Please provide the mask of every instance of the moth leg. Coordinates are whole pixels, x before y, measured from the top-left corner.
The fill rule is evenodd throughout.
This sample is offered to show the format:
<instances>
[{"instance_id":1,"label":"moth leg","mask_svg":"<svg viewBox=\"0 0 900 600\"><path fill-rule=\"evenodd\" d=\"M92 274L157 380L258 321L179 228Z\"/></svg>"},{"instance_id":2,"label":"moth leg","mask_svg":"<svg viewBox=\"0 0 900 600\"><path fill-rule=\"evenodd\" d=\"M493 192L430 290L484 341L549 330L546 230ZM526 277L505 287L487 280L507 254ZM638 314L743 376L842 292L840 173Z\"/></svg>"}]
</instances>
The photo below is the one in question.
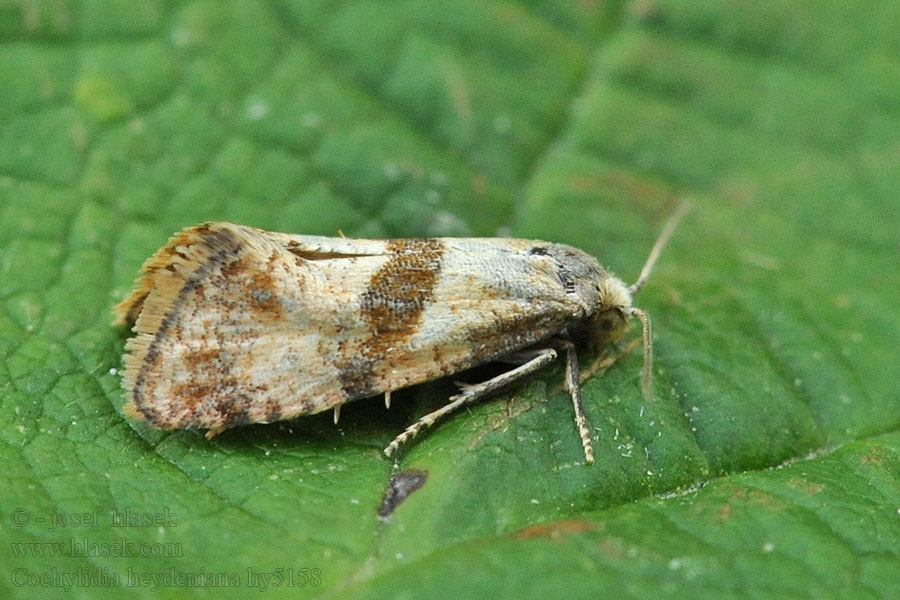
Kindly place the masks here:
<instances>
[{"instance_id":1,"label":"moth leg","mask_svg":"<svg viewBox=\"0 0 900 600\"><path fill-rule=\"evenodd\" d=\"M423 416L398 436L383 450L387 456L391 456L400 446L407 442L440 419L469 404L473 403L539 370L555 360L559 354L552 348L538 350L528 362L481 383L473 385L468 385L458 394L451 397L448 403L439 409Z\"/></svg>"},{"instance_id":2,"label":"moth leg","mask_svg":"<svg viewBox=\"0 0 900 600\"><path fill-rule=\"evenodd\" d=\"M559 344L566 353L566 369L565 384L571 396L574 408L576 425L582 442L586 463L590 465L594 463L594 456L590 434L583 408L581 396L579 366L575 347L572 342L560 339Z\"/></svg>"},{"instance_id":3,"label":"moth leg","mask_svg":"<svg viewBox=\"0 0 900 600\"><path fill-rule=\"evenodd\" d=\"M529 362L546 351L546 349L535 350L521 351L513 353L497 359L494 362L516 366L517 367ZM461 393L465 392L470 389L478 387L484 383L475 384L459 381L454 381L454 384L459 388Z\"/></svg>"},{"instance_id":4,"label":"moth leg","mask_svg":"<svg viewBox=\"0 0 900 600\"><path fill-rule=\"evenodd\" d=\"M497 359L495 362L517 366L527 363L544 352L544 349L535 350L530 350L518 351L504 356ZM464 385L471 385L469 384L461 384Z\"/></svg>"}]
</instances>

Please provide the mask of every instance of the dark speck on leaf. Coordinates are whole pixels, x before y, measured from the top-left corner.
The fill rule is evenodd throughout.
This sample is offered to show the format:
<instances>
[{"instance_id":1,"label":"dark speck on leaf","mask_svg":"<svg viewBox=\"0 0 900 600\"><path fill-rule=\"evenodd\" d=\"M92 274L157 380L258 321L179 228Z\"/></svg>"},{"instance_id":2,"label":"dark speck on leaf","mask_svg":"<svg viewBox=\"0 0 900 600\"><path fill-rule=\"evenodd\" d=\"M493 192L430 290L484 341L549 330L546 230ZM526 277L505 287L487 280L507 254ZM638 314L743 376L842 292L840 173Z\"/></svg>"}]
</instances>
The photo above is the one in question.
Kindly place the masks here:
<instances>
[{"instance_id":1,"label":"dark speck on leaf","mask_svg":"<svg viewBox=\"0 0 900 600\"><path fill-rule=\"evenodd\" d=\"M419 470L407 470L393 476L390 481L381 505L378 510L377 515L380 519L387 519L405 499L419 489L426 483L428 475L427 471Z\"/></svg>"}]
</instances>

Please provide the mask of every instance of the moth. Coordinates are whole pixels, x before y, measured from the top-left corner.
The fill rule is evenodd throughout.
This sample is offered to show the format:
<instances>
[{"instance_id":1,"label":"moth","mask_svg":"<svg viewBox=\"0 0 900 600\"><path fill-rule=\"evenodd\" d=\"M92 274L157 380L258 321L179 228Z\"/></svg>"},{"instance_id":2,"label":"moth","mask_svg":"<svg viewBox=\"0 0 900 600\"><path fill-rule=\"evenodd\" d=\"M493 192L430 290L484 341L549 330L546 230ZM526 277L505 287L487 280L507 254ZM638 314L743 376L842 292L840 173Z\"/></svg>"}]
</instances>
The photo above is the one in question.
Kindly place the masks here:
<instances>
[{"instance_id":1,"label":"moth","mask_svg":"<svg viewBox=\"0 0 900 600\"><path fill-rule=\"evenodd\" d=\"M644 358L642 384L649 391L652 361L650 316L632 303L688 205L677 210L655 244L636 282L628 285L601 266L596 259L575 247L542 241L499 238L354 239L278 233L224 222L209 222L183 229L146 261L130 295L116 307L117 324L131 325L135 334L125 344L123 384L129 399L123 410L130 417L161 429L206 428L208 438L237 425L272 422L332 410L337 423L341 407L351 400L383 394L387 408L393 391L500 359L516 366L475 386L465 384L443 407L418 419L385 448L388 456L424 429L457 410L533 374L563 355L566 362L565 378L587 464L594 463L592 443L581 400L576 342L584 341L603 346L621 338L632 316L642 323Z\"/></svg>"}]
</instances>

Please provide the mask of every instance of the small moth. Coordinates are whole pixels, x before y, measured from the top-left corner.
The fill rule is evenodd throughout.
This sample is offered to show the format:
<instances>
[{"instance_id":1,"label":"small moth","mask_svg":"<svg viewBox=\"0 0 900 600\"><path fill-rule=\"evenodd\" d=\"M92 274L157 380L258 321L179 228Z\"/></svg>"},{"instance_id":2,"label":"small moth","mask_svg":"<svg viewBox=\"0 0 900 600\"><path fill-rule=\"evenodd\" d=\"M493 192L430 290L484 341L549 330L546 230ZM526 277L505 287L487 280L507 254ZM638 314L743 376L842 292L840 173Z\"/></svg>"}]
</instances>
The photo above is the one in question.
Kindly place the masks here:
<instances>
[{"instance_id":1,"label":"small moth","mask_svg":"<svg viewBox=\"0 0 900 600\"><path fill-rule=\"evenodd\" d=\"M688 207L682 204L670 220L654 246L637 281L629 286L602 267L593 257L573 247L540 241L502 238L353 239L276 233L224 222L208 222L178 232L143 265L133 292L116 307L117 324L133 325L134 336L127 340L123 384L130 398L123 412L158 429L207 428L209 438L228 428L251 423L268 423L333 409L336 423L341 406L352 400L383 394L388 408L392 391L500 359L518 366L480 384L466 385L441 408L417 420L385 448L387 456L438 420L541 369L563 354L566 360L565 383L574 404L575 419L588 465L594 460L590 434L582 407L576 341L605 345L622 337L630 317L638 317L643 327L644 364L642 382L649 393L652 360L650 318L646 312L632 305L632 297L644 284L660 252Z\"/></svg>"}]
</instances>

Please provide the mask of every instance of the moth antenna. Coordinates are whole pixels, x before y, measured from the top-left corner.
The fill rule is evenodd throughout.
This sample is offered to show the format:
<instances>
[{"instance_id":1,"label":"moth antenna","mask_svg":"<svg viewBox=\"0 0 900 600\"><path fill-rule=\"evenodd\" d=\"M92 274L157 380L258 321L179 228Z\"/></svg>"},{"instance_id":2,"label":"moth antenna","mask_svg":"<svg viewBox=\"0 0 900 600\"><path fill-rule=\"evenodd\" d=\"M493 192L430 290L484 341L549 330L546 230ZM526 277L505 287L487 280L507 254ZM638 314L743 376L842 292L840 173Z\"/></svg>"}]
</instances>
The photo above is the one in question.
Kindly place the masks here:
<instances>
[{"instance_id":1,"label":"moth antenna","mask_svg":"<svg viewBox=\"0 0 900 600\"><path fill-rule=\"evenodd\" d=\"M690 209L691 205L689 201L685 200L680 204L667 223L657 239L641 271L636 282L628 286L628 290L633 294L637 293L645 284L662 250L677 227L681 220Z\"/></svg>"},{"instance_id":2,"label":"moth antenna","mask_svg":"<svg viewBox=\"0 0 900 600\"><path fill-rule=\"evenodd\" d=\"M648 400L652 398L652 358L651 323L649 314L645 311L636 307L631 307L628 312L629 315L637 317L641 321L642 327L642 340L644 359L642 371L642 380L641 384L644 397Z\"/></svg>"}]
</instances>

